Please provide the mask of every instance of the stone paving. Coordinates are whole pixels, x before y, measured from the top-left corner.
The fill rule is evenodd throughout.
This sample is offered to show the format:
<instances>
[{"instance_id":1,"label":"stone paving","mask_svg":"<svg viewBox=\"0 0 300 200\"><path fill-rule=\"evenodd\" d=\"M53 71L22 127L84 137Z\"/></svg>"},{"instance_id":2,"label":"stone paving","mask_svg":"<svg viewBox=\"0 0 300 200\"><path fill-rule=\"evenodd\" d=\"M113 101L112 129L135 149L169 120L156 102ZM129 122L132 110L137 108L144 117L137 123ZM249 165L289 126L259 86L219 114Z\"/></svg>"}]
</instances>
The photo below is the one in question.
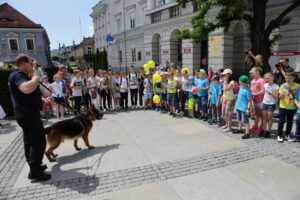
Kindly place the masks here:
<instances>
[{"instance_id":1,"label":"stone paving","mask_svg":"<svg viewBox=\"0 0 300 200\"><path fill-rule=\"evenodd\" d=\"M0 161L0 199L132 199L239 199L248 193L244 199L300 199L300 144L286 143L280 144L274 139L252 138L244 141L240 140L241 135L222 133L219 128L205 124L197 120L192 120L184 118L170 118L169 116L151 111L133 111L115 114L106 114L104 120L96 122L91 134L91 142L99 148L90 151L85 149L79 153L72 149L72 142L66 142L58 148L60 157L57 163L49 163L45 160L54 178L50 181L43 183L30 183L27 179L28 169L24 156L23 149L22 134L20 130L13 130L10 145L1 150ZM214 187L225 188L215 192ZM0 139L7 135L1 132ZM234 190L227 194L226 190ZM52 119L48 124L53 123Z\"/></svg>"}]
</instances>

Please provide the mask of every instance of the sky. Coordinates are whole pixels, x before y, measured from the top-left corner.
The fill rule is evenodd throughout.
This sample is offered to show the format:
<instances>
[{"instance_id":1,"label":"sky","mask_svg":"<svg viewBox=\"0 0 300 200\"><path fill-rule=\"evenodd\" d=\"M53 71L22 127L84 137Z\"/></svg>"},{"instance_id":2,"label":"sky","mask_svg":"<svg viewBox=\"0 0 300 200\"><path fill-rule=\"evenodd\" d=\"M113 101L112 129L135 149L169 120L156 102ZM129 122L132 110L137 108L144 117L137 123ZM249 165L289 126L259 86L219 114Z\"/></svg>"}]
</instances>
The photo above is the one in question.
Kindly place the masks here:
<instances>
[{"instance_id":1,"label":"sky","mask_svg":"<svg viewBox=\"0 0 300 200\"><path fill-rule=\"evenodd\" d=\"M59 43L67 45L72 45L73 39L77 45L82 39L84 35L86 37L93 35L93 24L92 19L90 15L92 11L92 7L96 5L100 0L0 0L0 4L5 3L9 4L17 10L36 23L42 25L46 30L48 34L50 41L50 45L51 49L57 49ZM79 25L81 20L81 26Z\"/></svg>"}]
</instances>

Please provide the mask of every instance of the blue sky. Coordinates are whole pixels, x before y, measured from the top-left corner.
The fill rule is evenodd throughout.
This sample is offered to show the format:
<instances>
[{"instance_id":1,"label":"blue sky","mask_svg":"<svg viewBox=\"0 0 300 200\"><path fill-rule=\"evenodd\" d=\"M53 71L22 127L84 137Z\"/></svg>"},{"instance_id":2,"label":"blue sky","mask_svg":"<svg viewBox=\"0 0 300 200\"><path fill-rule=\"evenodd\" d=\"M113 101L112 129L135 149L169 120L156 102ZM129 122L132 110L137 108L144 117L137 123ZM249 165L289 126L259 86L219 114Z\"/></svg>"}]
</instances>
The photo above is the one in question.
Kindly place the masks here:
<instances>
[{"instance_id":1,"label":"blue sky","mask_svg":"<svg viewBox=\"0 0 300 200\"><path fill-rule=\"evenodd\" d=\"M69 45L71 45L73 40L77 43L81 41L83 36L92 36L92 18L88 15L90 15L92 11L92 7L97 4L100 0L5 0L0 0L0 4L5 3L9 4L29 18L36 23L41 24L47 31L51 44L51 49L58 48L58 43ZM80 25L79 21L81 21L81 26L82 38L80 35Z\"/></svg>"}]
</instances>

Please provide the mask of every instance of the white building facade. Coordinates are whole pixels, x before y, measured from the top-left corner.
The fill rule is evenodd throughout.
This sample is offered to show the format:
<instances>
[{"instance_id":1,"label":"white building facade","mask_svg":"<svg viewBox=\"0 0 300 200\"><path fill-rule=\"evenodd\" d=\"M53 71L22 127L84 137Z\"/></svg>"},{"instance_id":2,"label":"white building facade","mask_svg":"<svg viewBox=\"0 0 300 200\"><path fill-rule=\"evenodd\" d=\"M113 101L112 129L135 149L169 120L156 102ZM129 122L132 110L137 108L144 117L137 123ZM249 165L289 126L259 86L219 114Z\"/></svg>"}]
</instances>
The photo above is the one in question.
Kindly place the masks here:
<instances>
[{"instance_id":1,"label":"white building facade","mask_svg":"<svg viewBox=\"0 0 300 200\"><path fill-rule=\"evenodd\" d=\"M234 22L226 34L221 28L211 33L199 43L195 43L191 40L178 41L175 36L184 29L191 29L190 21L192 17L198 10L198 5L191 1L187 3L186 8L182 8L177 5L176 0L101 0L93 9L91 16L94 20L95 48L103 49L107 49L108 53L108 60L111 67L123 69L132 65L140 67L149 60L153 60L159 65L164 65L166 61L172 62L181 65L187 66L192 69L197 69L200 65L202 58L208 58L209 63L214 69L225 68L230 68L240 73L244 70L244 52L250 48L250 42L247 36L249 33L249 28L246 22ZM286 56L290 58L291 64L297 71L300 71L300 7L289 14L292 20L290 24L283 27L279 30L282 36L280 40L273 48L273 55L270 61L271 65L275 64L281 56ZM277 1L273 0L268 5L266 24L285 8L292 0ZM107 34L111 34L115 39L115 43L108 46L105 39ZM218 9L210 11L206 17L213 20L218 13ZM247 6L251 9L251 3Z\"/></svg>"}]
</instances>

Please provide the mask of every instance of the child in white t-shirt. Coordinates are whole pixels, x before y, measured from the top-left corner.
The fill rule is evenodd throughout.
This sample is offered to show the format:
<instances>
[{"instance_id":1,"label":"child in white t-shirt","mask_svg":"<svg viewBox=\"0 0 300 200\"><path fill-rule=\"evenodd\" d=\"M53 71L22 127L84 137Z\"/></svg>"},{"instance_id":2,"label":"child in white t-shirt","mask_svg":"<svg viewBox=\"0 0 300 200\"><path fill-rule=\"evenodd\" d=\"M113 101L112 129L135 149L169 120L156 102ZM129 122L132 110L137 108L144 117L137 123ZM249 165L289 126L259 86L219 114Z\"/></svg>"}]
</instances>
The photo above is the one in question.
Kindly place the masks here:
<instances>
[{"instance_id":1,"label":"child in white t-shirt","mask_svg":"<svg viewBox=\"0 0 300 200\"><path fill-rule=\"evenodd\" d=\"M264 87L264 95L262 103L263 121L264 138L265 137L269 137L271 129L272 129L272 124L273 112L275 111L277 102L278 92L279 87L278 85L274 83L275 77L273 73L269 72L270 73L265 74L264 78L266 82L263 87Z\"/></svg>"},{"instance_id":2,"label":"child in white t-shirt","mask_svg":"<svg viewBox=\"0 0 300 200\"><path fill-rule=\"evenodd\" d=\"M53 95L55 106L55 111L57 118L57 119L62 120L64 119L64 105L63 107L64 100L64 96L63 89L62 76L58 73L54 75L54 80L55 80L50 86L53 92L52 97Z\"/></svg>"},{"instance_id":3,"label":"child in white t-shirt","mask_svg":"<svg viewBox=\"0 0 300 200\"><path fill-rule=\"evenodd\" d=\"M83 93L84 83L80 76L81 75L79 70L76 70L75 72L75 76L72 81L70 85L70 86L72 89L72 95L75 102L75 108L77 112L74 113L76 116L78 112L79 113L80 113L81 101L82 101Z\"/></svg>"}]
</instances>

